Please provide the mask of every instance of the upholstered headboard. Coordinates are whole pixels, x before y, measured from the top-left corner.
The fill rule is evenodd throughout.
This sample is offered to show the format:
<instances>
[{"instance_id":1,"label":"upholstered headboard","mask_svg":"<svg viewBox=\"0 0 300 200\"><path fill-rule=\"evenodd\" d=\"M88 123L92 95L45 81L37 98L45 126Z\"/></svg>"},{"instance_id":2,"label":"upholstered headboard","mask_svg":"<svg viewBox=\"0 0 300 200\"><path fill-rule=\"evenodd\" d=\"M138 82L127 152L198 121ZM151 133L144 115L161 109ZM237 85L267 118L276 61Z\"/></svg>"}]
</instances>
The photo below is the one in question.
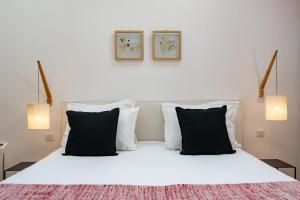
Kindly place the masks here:
<instances>
[{"instance_id":1,"label":"upholstered headboard","mask_svg":"<svg viewBox=\"0 0 300 200\"><path fill-rule=\"evenodd\" d=\"M136 128L137 140L145 140L164 141L164 122L161 107L162 102L170 102L180 104L188 104L192 105L197 104L201 104L217 100L157 100L152 101L136 101L136 105L140 107L140 110L137 121ZM67 121L66 112L66 107L68 103L79 103L100 104L104 104L113 102L115 101L109 100L103 101L82 101L62 102L61 116L61 130L63 135ZM236 138L239 143L243 145L242 122L242 102L238 100L221 100L224 101L239 101L240 103L239 110L235 121L236 127Z\"/></svg>"}]
</instances>

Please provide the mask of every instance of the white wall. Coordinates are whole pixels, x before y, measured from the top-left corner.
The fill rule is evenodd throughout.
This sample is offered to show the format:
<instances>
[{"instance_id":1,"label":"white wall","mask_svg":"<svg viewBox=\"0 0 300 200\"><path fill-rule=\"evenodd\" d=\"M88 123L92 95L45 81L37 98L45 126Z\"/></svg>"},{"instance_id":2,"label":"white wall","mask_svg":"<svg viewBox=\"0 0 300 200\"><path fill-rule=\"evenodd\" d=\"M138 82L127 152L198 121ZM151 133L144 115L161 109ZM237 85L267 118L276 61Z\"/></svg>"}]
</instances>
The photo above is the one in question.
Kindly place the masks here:
<instances>
[{"instance_id":1,"label":"white wall","mask_svg":"<svg viewBox=\"0 0 300 200\"><path fill-rule=\"evenodd\" d=\"M259 157L277 157L300 167L300 116L299 112L300 100L300 1L296 0L187 0L128 0L124 1L110 0L25 0L0 0L0 90L1 94L0 115L0 140L7 140L10 145L10 165L20 161L40 159L58 147L60 134L60 101L115 99L121 98L144 99L190 99L213 98L239 98L243 101L244 127L244 143L245 149ZM57 141L48 143L44 141L44 133L40 131L28 131L26 123L26 104L36 101L36 65L34 61L39 58L43 61L45 70L55 101L52 110L52 127L51 132L55 134ZM264 104L257 101L259 82L267 66L275 48L279 48L279 92L289 96L289 120L285 122L268 122L264 120ZM125 62L115 62L113 52L113 32L117 29L142 29L145 33L145 61ZM181 62L165 62L153 61L151 55L151 32L156 29L177 29L183 31L183 55ZM255 138L255 131L258 127L266 130L266 139ZM266 90L266 94L274 94L274 72Z\"/></svg>"}]
</instances>

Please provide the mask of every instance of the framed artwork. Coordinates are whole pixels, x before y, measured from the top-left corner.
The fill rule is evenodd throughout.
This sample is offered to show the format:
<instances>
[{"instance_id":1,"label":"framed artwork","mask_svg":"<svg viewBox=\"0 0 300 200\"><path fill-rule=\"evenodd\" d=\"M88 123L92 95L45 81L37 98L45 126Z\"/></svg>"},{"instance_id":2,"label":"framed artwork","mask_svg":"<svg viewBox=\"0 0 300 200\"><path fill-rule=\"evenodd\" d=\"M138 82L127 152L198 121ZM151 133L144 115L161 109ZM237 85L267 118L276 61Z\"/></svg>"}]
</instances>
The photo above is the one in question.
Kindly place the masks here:
<instances>
[{"instance_id":1,"label":"framed artwork","mask_svg":"<svg viewBox=\"0 0 300 200\"><path fill-rule=\"evenodd\" d=\"M143 31L133 30L117 30L119 31L115 31L115 59L118 60L143 60L144 58L144 33Z\"/></svg>"},{"instance_id":2,"label":"framed artwork","mask_svg":"<svg viewBox=\"0 0 300 200\"><path fill-rule=\"evenodd\" d=\"M181 31L174 31L166 30L164 31L153 31L153 40L152 38L153 46L153 59L156 60L180 60L181 58Z\"/></svg>"}]
</instances>

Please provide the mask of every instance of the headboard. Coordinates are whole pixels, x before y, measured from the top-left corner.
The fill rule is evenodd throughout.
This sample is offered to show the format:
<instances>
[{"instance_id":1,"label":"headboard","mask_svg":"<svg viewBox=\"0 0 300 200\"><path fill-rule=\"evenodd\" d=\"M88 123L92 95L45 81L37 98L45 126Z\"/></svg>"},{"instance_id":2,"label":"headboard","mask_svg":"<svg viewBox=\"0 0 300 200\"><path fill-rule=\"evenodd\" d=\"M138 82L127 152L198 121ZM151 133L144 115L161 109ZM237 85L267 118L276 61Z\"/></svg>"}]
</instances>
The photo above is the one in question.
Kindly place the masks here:
<instances>
[{"instance_id":1,"label":"headboard","mask_svg":"<svg viewBox=\"0 0 300 200\"><path fill-rule=\"evenodd\" d=\"M137 140L144 140L164 141L164 122L161 107L162 102L170 102L178 104L186 104L193 105L206 103L212 101L217 101L215 100L157 100L151 101L136 101L136 105L140 107L140 109L137 121L136 128ZM67 122L66 111L66 107L68 103L77 103L100 104L104 104L114 102L113 100L104 100L102 101L82 101L62 102L61 115L61 127L62 135L64 134L65 128ZM236 125L236 140L241 144L243 144L242 124L242 102L239 100L221 100L224 101L236 101L240 102L239 111L238 111L235 123Z\"/></svg>"}]
</instances>

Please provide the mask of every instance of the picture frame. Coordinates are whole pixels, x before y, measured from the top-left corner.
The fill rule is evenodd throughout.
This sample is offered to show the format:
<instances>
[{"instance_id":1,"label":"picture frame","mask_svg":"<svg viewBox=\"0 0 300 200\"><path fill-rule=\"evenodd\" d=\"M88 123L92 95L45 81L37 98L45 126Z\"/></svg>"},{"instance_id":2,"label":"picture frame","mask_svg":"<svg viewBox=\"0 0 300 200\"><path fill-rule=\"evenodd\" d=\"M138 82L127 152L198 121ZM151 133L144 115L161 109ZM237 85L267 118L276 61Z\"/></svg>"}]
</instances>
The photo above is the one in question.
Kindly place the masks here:
<instances>
[{"instance_id":1,"label":"picture frame","mask_svg":"<svg viewBox=\"0 0 300 200\"><path fill-rule=\"evenodd\" d=\"M181 35L181 31L171 30L154 30L152 36L152 48L153 60L181 60L181 56L182 46L181 41L182 43Z\"/></svg>"},{"instance_id":2,"label":"picture frame","mask_svg":"<svg viewBox=\"0 0 300 200\"><path fill-rule=\"evenodd\" d=\"M144 32L141 30L116 30L114 35L115 41L115 59L118 60L143 60L144 58Z\"/></svg>"}]
</instances>

